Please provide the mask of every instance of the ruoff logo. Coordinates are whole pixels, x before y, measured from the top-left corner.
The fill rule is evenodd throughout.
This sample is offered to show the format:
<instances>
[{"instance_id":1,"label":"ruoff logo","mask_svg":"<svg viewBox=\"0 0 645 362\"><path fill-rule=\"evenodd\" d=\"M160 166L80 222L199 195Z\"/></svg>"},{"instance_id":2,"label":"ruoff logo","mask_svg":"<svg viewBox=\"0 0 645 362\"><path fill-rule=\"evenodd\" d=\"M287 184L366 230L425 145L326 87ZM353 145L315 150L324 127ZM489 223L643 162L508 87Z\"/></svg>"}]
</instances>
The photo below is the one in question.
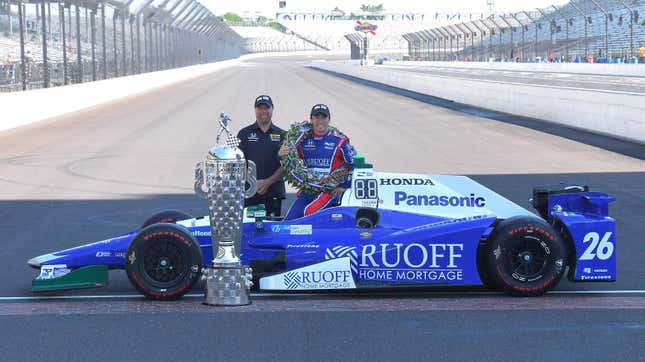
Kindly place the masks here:
<instances>
[{"instance_id":1,"label":"ruoff logo","mask_svg":"<svg viewBox=\"0 0 645 362\"><path fill-rule=\"evenodd\" d=\"M327 247L325 255L325 260L338 259L336 258L349 257L350 261L351 268L354 273L358 273L358 254L355 247L337 246L330 249Z\"/></svg>"},{"instance_id":2,"label":"ruoff logo","mask_svg":"<svg viewBox=\"0 0 645 362\"><path fill-rule=\"evenodd\" d=\"M291 290L295 289L299 287L302 281L302 279L298 272L289 272L284 275L284 284L286 287L286 289Z\"/></svg>"},{"instance_id":3,"label":"ruoff logo","mask_svg":"<svg viewBox=\"0 0 645 362\"><path fill-rule=\"evenodd\" d=\"M350 287L350 282L352 279L350 270L314 270L310 271L295 271L284 273L284 285L287 290L302 289L328 289L345 288Z\"/></svg>"}]
</instances>

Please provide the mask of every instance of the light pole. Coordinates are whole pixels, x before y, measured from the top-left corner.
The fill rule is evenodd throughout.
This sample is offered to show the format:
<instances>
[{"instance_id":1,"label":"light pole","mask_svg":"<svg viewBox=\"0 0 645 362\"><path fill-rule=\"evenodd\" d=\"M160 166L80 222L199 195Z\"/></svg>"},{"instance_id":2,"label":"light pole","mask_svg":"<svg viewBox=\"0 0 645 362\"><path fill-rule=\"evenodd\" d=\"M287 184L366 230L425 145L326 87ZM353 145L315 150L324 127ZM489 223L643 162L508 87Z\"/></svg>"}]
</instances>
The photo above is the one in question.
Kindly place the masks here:
<instances>
[{"instance_id":1,"label":"light pole","mask_svg":"<svg viewBox=\"0 0 645 362\"><path fill-rule=\"evenodd\" d=\"M478 25L476 21L471 22L471 23L475 28L479 30L480 38L480 56L479 54L480 61L484 56L485 52L484 45L484 35L486 35L486 29L482 28Z\"/></svg>"},{"instance_id":2,"label":"light pole","mask_svg":"<svg viewBox=\"0 0 645 362\"><path fill-rule=\"evenodd\" d=\"M584 13L582 9L575 4L574 1L570 1L569 4L570 5L583 17L584 25L584 30L585 36L584 34L585 40L585 58L589 53L588 32L588 23L586 14Z\"/></svg>"},{"instance_id":3,"label":"light pole","mask_svg":"<svg viewBox=\"0 0 645 362\"><path fill-rule=\"evenodd\" d=\"M597 6L600 11L604 14L605 18L605 57L608 61L609 53L608 29L609 15L609 13L595 0L590 0L593 4Z\"/></svg>"},{"instance_id":4,"label":"light pole","mask_svg":"<svg viewBox=\"0 0 645 362\"><path fill-rule=\"evenodd\" d=\"M548 20L549 20L550 26L550 44L548 48L547 49L547 56L550 56L551 52L551 46L557 43L554 40L554 36L555 20L549 15L545 13L545 12L538 8L535 9L544 17Z\"/></svg>"},{"instance_id":5,"label":"light pole","mask_svg":"<svg viewBox=\"0 0 645 362\"><path fill-rule=\"evenodd\" d=\"M617 1L621 4L627 9L629 10L630 14L630 60L634 55L634 51L633 32L635 13L635 9L630 6L623 0L615 0Z\"/></svg>"},{"instance_id":6,"label":"light pole","mask_svg":"<svg viewBox=\"0 0 645 362\"><path fill-rule=\"evenodd\" d=\"M470 60L473 61L474 57L474 40L475 32L470 29L466 24L467 23L462 23L460 24L456 24L456 26L461 28L460 25L463 26L470 35L471 44L470 48L471 52L471 55Z\"/></svg>"},{"instance_id":7,"label":"light pole","mask_svg":"<svg viewBox=\"0 0 645 362\"><path fill-rule=\"evenodd\" d=\"M489 49L490 53L489 54L489 58L493 58L493 38L494 28L489 27L483 20L479 20L484 27L488 30L489 38Z\"/></svg>"},{"instance_id":8,"label":"light pole","mask_svg":"<svg viewBox=\"0 0 645 362\"><path fill-rule=\"evenodd\" d=\"M566 36L565 45L565 56L567 63L569 60L569 19L563 14L561 14L562 19L565 21L565 32ZM559 13L562 8L557 8L556 6L552 5L551 6L555 11L551 14L555 14Z\"/></svg>"},{"instance_id":9,"label":"light pole","mask_svg":"<svg viewBox=\"0 0 645 362\"><path fill-rule=\"evenodd\" d=\"M443 28L437 28L438 33L439 32L443 35L444 39L444 61L448 61L449 60L448 53L448 44L447 40L450 39L450 50L452 53L452 39L449 33L445 31L446 30L442 27Z\"/></svg>"},{"instance_id":10,"label":"light pole","mask_svg":"<svg viewBox=\"0 0 645 362\"><path fill-rule=\"evenodd\" d=\"M443 36L435 29L429 29L429 32L433 34L434 35L433 46L433 61L437 61L437 54L438 52L440 57L441 53L441 47L440 49L441 43L441 39ZM436 51L435 48L435 42L437 45Z\"/></svg>"},{"instance_id":11,"label":"light pole","mask_svg":"<svg viewBox=\"0 0 645 362\"><path fill-rule=\"evenodd\" d=\"M520 56L521 60L524 61L524 57L525 39L525 31L527 27L518 19L517 14L511 14L512 17L517 21L521 28L521 37Z\"/></svg>"},{"instance_id":12,"label":"light pole","mask_svg":"<svg viewBox=\"0 0 645 362\"><path fill-rule=\"evenodd\" d=\"M538 56L538 44L539 40L538 35L538 24L537 19L534 19L528 12L524 11L522 12L534 23L535 27L535 41L534 45L535 57L536 59Z\"/></svg>"},{"instance_id":13,"label":"light pole","mask_svg":"<svg viewBox=\"0 0 645 362\"><path fill-rule=\"evenodd\" d=\"M457 40L457 47L458 51L465 49L465 45L466 33L465 33L454 25L449 25L448 28L449 29L454 32ZM459 45L459 40L461 34L463 40L462 42L464 45L460 50Z\"/></svg>"},{"instance_id":14,"label":"light pole","mask_svg":"<svg viewBox=\"0 0 645 362\"><path fill-rule=\"evenodd\" d=\"M491 17L489 18L496 28L498 29L499 33L499 52L501 53L500 57L500 61L503 57L504 59L504 54L502 42L503 29L500 25L496 23L494 19L495 17L495 15L491 15ZM496 58L497 56L497 51L496 53Z\"/></svg>"},{"instance_id":15,"label":"light pole","mask_svg":"<svg viewBox=\"0 0 645 362\"><path fill-rule=\"evenodd\" d=\"M500 16L500 18L503 22L507 24L509 29L510 29L510 42L511 46L510 57L512 60L514 57L514 47L515 49L514 37L515 27L504 17L506 16Z\"/></svg>"}]
</instances>

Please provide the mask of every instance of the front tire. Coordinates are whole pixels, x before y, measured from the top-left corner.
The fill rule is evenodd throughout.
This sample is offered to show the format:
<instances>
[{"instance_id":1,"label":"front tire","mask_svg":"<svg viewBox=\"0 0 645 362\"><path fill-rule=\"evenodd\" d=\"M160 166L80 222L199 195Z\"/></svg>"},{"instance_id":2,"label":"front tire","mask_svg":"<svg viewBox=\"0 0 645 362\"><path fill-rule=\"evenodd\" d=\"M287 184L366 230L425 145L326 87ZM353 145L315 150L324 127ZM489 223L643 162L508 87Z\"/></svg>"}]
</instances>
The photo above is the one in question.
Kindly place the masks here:
<instances>
[{"instance_id":1,"label":"front tire","mask_svg":"<svg viewBox=\"0 0 645 362\"><path fill-rule=\"evenodd\" d=\"M490 236L485 258L484 258L487 277L493 285L515 296L539 296L551 289L560 281L566 266L567 254L566 246L562 238L551 225L536 217L521 216L504 220L498 225Z\"/></svg>"},{"instance_id":2,"label":"front tire","mask_svg":"<svg viewBox=\"0 0 645 362\"><path fill-rule=\"evenodd\" d=\"M134 238L129 247L126 256L125 270L132 285L147 298L159 300L170 300L180 298L189 291L201 276L202 262L202 255L200 247L192 235L181 226L161 223L149 226L144 229Z\"/></svg>"},{"instance_id":3,"label":"front tire","mask_svg":"<svg viewBox=\"0 0 645 362\"><path fill-rule=\"evenodd\" d=\"M167 210L156 213L145 221L142 225L140 229L144 229L148 226L159 223L174 223L181 220L191 219L192 216L184 212L176 210Z\"/></svg>"}]
</instances>

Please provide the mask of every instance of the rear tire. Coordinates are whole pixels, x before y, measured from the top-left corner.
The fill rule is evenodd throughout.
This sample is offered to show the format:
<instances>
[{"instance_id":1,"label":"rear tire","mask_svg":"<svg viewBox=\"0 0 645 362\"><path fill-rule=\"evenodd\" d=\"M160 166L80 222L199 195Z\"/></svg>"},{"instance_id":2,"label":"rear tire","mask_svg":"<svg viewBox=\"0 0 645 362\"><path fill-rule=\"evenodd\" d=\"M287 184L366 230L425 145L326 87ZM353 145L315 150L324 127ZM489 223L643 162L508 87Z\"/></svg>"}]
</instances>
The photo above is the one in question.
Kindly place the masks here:
<instances>
[{"instance_id":1,"label":"rear tire","mask_svg":"<svg viewBox=\"0 0 645 362\"><path fill-rule=\"evenodd\" d=\"M165 210L155 214L146 220L142 225L140 229L144 229L148 226L159 223L174 223L181 220L184 220L193 218L192 216L184 212L176 210Z\"/></svg>"},{"instance_id":2,"label":"rear tire","mask_svg":"<svg viewBox=\"0 0 645 362\"><path fill-rule=\"evenodd\" d=\"M566 267L567 253L567 248L562 238L552 226L537 217L521 216L502 221L491 234L484 259L486 272L485 273L489 283L515 296L539 296L551 289L560 281Z\"/></svg>"},{"instance_id":3,"label":"rear tire","mask_svg":"<svg viewBox=\"0 0 645 362\"><path fill-rule=\"evenodd\" d=\"M200 278L202 266L202 255L200 247L194 237L182 227L174 224L155 224L145 228L134 238L129 247L126 256L125 270L132 285L147 298L159 300L169 300L181 298L185 294L190 291L193 286Z\"/></svg>"}]
</instances>

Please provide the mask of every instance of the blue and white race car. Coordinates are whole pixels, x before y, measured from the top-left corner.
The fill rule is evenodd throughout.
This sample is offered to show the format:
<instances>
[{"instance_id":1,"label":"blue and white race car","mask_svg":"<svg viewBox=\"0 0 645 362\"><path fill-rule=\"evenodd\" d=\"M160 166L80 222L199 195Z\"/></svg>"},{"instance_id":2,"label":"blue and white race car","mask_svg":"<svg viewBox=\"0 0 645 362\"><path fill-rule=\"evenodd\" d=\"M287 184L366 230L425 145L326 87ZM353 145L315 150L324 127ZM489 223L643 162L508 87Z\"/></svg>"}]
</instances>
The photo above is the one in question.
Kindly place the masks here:
<instances>
[{"instance_id":1,"label":"blue and white race car","mask_svg":"<svg viewBox=\"0 0 645 362\"><path fill-rule=\"evenodd\" d=\"M602 192L590 192L586 186L537 187L533 191L532 203L539 216L512 202L468 177L375 172L370 168L358 168L353 172L352 187L345 192L340 206L326 209L312 215L293 220L265 220L251 209L245 209L240 250L242 263L253 267L254 287L257 291L307 291L442 286L485 286L519 296L538 296L553 288L569 267L568 278L573 281L616 281L615 221L608 214L608 204L615 200ZM40 269L40 274L33 282L33 291L40 291L106 285L108 269L124 269L133 286L145 296L154 299L176 299L187 293L202 276L202 268L211 265L213 255L209 217L193 218L178 211L166 211L153 216L138 230L116 237L70 249L41 255L28 261L29 266Z\"/></svg>"}]
</instances>

